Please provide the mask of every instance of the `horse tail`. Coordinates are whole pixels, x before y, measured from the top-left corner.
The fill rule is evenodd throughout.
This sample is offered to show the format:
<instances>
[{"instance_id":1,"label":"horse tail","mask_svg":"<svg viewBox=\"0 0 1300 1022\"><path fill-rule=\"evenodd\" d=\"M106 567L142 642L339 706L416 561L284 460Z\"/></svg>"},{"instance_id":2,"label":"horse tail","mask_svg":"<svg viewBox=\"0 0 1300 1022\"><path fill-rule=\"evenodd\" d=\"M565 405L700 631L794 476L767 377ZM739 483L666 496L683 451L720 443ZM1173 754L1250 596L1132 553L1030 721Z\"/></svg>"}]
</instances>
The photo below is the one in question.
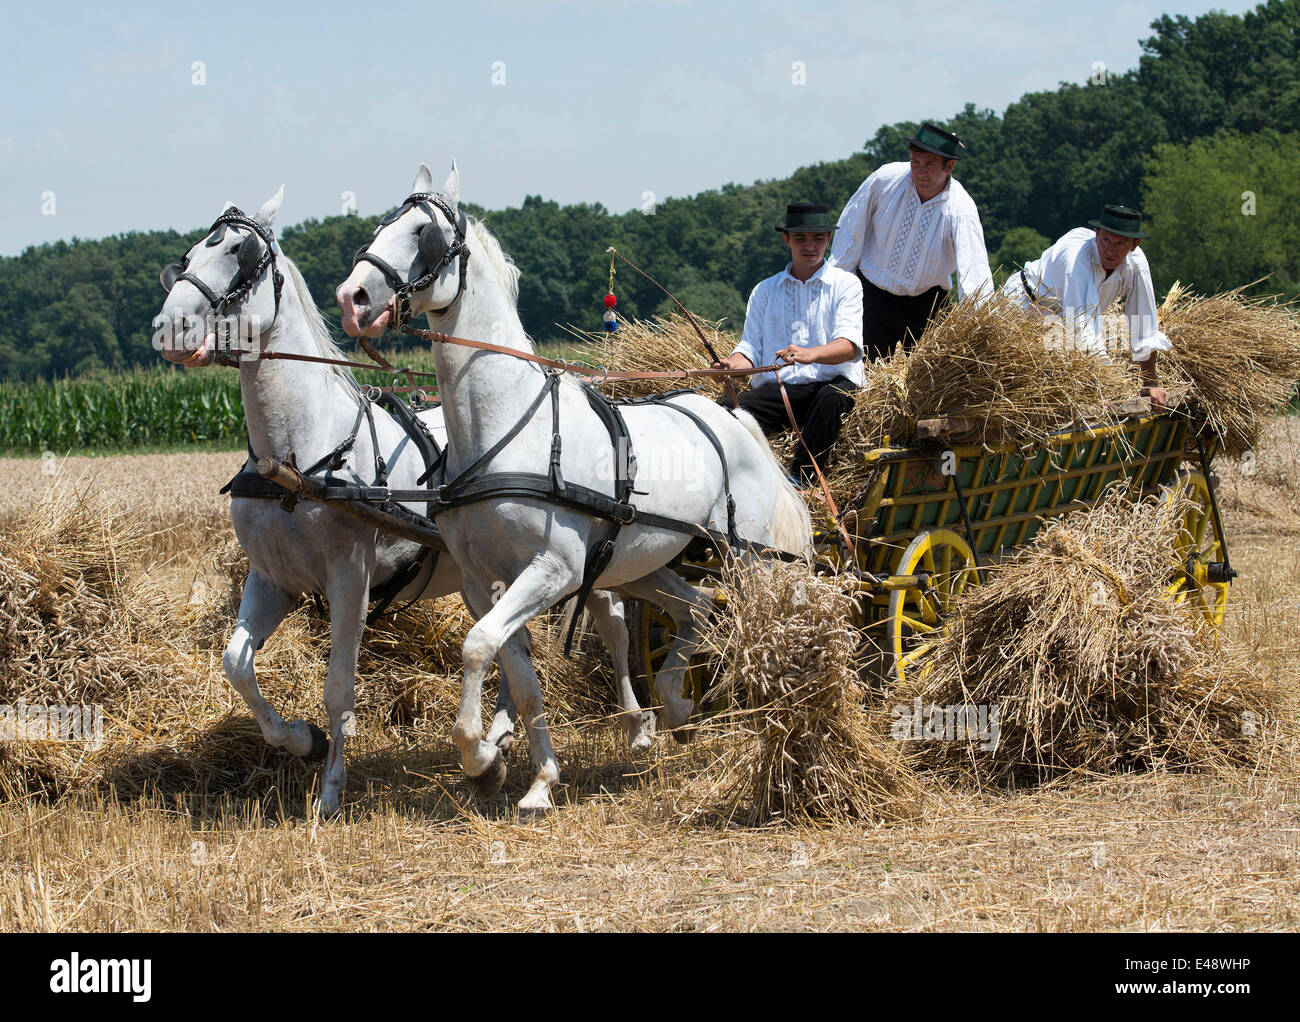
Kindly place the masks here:
<instances>
[{"instance_id":1,"label":"horse tail","mask_svg":"<svg viewBox=\"0 0 1300 1022\"><path fill-rule=\"evenodd\" d=\"M777 493L771 526L772 532L772 545L783 552L804 556L811 556L813 535L811 519L807 506L794 486L788 481L786 471L774 455L766 438L756 420L745 410L737 408L734 413L736 418L751 433L770 466L775 480Z\"/></svg>"}]
</instances>

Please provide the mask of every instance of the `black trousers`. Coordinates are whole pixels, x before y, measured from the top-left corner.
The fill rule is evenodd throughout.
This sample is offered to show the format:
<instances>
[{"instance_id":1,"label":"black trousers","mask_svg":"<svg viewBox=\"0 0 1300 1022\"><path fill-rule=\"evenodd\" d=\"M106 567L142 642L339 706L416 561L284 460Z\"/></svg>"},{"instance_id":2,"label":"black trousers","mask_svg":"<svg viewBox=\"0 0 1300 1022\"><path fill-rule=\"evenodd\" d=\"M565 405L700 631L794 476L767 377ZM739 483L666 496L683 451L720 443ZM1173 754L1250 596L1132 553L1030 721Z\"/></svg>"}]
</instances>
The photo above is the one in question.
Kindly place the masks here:
<instances>
[{"instance_id":1,"label":"black trousers","mask_svg":"<svg viewBox=\"0 0 1300 1022\"><path fill-rule=\"evenodd\" d=\"M843 420L853 406L856 386L840 375L831 381L785 385L801 433L820 466L824 463L825 456L839 434ZM743 391L739 396L740 407L752 414L766 436L775 436L791 427L778 384L771 384ZM816 482L816 475L803 444L798 444L790 467L793 475L809 486ZM725 394L719 402L730 407Z\"/></svg>"},{"instance_id":2,"label":"black trousers","mask_svg":"<svg viewBox=\"0 0 1300 1022\"><path fill-rule=\"evenodd\" d=\"M863 328L864 356L867 361L892 355L898 342L903 341L905 350L909 350L921 335L926 325L947 303L947 289L937 286L917 296L896 295L873 285L858 270L857 274L863 286Z\"/></svg>"}]
</instances>

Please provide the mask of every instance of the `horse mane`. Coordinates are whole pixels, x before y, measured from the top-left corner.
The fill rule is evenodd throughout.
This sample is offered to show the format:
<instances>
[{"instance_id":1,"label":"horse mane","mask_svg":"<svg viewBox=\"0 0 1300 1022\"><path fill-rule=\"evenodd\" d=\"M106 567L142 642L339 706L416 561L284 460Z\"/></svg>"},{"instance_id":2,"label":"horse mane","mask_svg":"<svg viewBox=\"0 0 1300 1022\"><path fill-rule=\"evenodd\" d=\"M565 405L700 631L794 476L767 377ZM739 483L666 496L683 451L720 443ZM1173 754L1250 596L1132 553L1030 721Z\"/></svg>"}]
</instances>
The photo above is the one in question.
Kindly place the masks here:
<instances>
[{"instance_id":1,"label":"horse mane","mask_svg":"<svg viewBox=\"0 0 1300 1022\"><path fill-rule=\"evenodd\" d=\"M348 355L340 349L331 337L328 325L313 299L304 278L294 262L281 251L278 259L286 268L286 275L295 292L306 318L310 334L320 356L333 359L348 360ZM328 367L352 387L360 387L350 370L343 366Z\"/></svg>"},{"instance_id":2,"label":"horse mane","mask_svg":"<svg viewBox=\"0 0 1300 1022\"><path fill-rule=\"evenodd\" d=\"M517 305L520 270L513 260L503 250L499 242L482 221L473 217L467 217L470 229L481 246L484 254L507 294L511 305Z\"/></svg>"}]
</instances>

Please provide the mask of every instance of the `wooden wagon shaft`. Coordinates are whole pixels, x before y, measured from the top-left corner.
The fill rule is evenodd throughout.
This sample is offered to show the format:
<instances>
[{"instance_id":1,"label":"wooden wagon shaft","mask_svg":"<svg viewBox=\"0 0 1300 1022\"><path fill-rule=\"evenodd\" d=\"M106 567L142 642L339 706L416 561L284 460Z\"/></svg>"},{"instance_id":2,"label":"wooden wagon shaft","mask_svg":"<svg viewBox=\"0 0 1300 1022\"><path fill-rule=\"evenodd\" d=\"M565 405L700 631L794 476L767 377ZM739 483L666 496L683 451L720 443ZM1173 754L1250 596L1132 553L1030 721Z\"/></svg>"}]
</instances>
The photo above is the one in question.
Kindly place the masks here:
<instances>
[{"instance_id":1,"label":"wooden wagon shaft","mask_svg":"<svg viewBox=\"0 0 1300 1022\"><path fill-rule=\"evenodd\" d=\"M446 551L445 543L436 529L420 525L360 501L327 498L322 495L322 485L303 476L298 470L271 457L262 457L257 460L257 470L260 475L300 497L323 503L339 512L383 531L440 551Z\"/></svg>"}]
</instances>

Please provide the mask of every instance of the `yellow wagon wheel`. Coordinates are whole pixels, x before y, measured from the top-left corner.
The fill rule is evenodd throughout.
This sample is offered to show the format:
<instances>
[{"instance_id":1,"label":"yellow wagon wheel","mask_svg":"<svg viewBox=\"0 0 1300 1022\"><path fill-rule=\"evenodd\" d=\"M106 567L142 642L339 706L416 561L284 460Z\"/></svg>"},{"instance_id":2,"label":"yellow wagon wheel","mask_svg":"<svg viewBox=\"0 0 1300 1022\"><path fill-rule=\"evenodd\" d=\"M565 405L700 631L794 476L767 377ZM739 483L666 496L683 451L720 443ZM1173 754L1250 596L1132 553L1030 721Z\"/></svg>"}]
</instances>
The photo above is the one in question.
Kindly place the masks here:
<instances>
[{"instance_id":1,"label":"yellow wagon wheel","mask_svg":"<svg viewBox=\"0 0 1300 1022\"><path fill-rule=\"evenodd\" d=\"M938 528L918 534L904 552L895 573L918 578L919 584L891 591L887 623L894 659L894 676L899 684L905 683L909 672L915 673L941 631L944 619L957 597L970 585L978 585L980 581L973 552L965 539L953 530Z\"/></svg>"},{"instance_id":2,"label":"yellow wagon wheel","mask_svg":"<svg viewBox=\"0 0 1300 1022\"><path fill-rule=\"evenodd\" d=\"M626 621L629 632L629 666L636 695L642 706L658 705L659 699L654 688L655 677L669 653L676 636L676 624L663 608L641 600L627 600L626 605ZM708 657L697 655L691 658L684 680L682 694L692 699L697 708L701 708L711 673Z\"/></svg>"},{"instance_id":3,"label":"yellow wagon wheel","mask_svg":"<svg viewBox=\"0 0 1300 1022\"><path fill-rule=\"evenodd\" d=\"M1229 582L1225 575L1225 541L1220 529L1216 527L1212 513L1209 487L1203 473L1184 470L1177 475L1166 491L1166 502L1186 498L1190 504L1181 524L1176 546L1177 556L1184 566L1183 575L1168 588L1178 603L1191 601L1204 618L1216 627L1222 626L1228 597Z\"/></svg>"}]
</instances>

